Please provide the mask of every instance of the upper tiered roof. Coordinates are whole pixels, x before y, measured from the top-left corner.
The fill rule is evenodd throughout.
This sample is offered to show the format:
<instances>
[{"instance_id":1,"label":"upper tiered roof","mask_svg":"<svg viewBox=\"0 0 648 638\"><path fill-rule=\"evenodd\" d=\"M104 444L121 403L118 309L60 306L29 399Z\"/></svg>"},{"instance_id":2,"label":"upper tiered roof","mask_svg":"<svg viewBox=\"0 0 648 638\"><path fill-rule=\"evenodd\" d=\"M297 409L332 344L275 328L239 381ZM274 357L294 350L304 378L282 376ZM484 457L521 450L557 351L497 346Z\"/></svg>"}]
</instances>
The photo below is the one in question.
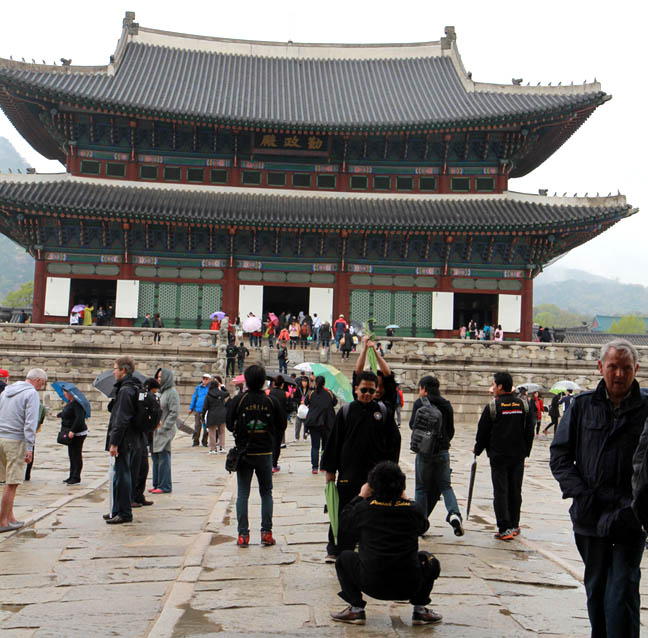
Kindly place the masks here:
<instances>
[{"instance_id":1,"label":"upper tiered roof","mask_svg":"<svg viewBox=\"0 0 648 638\"><path fill-rule=\"evenodd\" d=\"M27 91L68 104L157 117L168 116L235 126L285 127L318 131L366 131L433 130L450 126L473 126L519 122L544 114L595 108L606 99L598 82L573 86L527 86L476 83L464 69L456 45L453 27L446 28L446 36L437 42L387 45L308 44L244 41L172 33L140 27L129 12L124 22L124 31L109 65L103 67L49 66L0 59L0 84L9 90Z\"/></svg>"}]
</instances>

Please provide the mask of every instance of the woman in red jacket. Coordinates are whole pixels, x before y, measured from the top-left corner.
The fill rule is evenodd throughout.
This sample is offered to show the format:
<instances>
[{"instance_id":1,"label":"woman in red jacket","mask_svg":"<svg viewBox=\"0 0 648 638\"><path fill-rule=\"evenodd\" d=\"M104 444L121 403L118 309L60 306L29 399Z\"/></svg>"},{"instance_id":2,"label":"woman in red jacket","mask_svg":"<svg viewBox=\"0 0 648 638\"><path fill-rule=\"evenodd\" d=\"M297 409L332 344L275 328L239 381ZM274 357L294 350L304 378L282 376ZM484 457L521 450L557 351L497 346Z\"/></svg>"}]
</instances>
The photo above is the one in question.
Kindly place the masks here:
<instances>
[{"instance_id":1,"label":"woman in red jacket","mask_svg":"<svg viewBox=\"0 0 648 638\"><path fill-rule=\"evenodd\" d=\"M544 411L544 404L540 394L537 390L532 394L535 405L536 415L536 435L539 435L540 428L542 419L542 415Z\"/></svg>"}]
</instances>

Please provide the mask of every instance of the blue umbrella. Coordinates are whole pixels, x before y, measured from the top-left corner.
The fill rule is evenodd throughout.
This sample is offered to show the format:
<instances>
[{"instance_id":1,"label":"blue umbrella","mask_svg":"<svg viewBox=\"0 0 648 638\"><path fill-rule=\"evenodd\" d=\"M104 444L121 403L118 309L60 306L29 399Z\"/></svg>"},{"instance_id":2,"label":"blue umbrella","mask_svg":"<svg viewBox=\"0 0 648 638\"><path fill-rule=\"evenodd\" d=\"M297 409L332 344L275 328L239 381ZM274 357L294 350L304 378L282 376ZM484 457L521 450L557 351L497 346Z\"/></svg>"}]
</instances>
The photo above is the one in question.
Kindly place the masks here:
<instances>
[{"instance_id":1,"label":"blue umbrella","mask_svg":"<svg viewBox=\"0 0 648 638\"><path fill-rule=\"evenodd\" d=\"M87 419L91 417L91 406L88 400L82 392L73 384L69 382L62 382L56 381L51 384L54 389L63 401L67 401L63 393L64 390L74 397L74 398L83 408Z\"/></svg>"}]
</instances>

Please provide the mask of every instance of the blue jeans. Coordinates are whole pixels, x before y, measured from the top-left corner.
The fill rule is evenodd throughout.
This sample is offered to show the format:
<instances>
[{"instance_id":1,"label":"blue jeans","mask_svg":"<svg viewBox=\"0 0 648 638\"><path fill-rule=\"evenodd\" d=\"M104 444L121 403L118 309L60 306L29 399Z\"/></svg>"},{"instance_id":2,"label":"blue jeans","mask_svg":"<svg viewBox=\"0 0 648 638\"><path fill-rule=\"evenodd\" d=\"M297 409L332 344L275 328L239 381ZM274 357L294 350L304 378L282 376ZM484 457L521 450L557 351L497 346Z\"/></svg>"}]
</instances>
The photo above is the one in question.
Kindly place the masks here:
<instances>
[{"instance_id":1,"label":"blue jeans","mask_svg":"<svg viewBox=\"0 0 648 638\"><path fill-rule=\"evenodd\" d=\"M131 467L133 456L140 451L127 444L119 445L118 454L115 458L112 488L113 497L112 516L118 515L127 520L132 520L132 490Z\"/></svg>"},{"instance_id":2,"label":"blue jeans","mask_svg":"<svg viewBox=\"0 0 648 638\"><path fill-rule=\"evenodd\" d=\"M328 439L328 429L324 428L309 428L309 432L311 439L311 462L313 470L319 470L319 459L320 443L321 445L322 453L326 446Z\"/></svg>"},{"instance_id":3,"label":"blue jeans","mask_svg":"<svg viewBox=\"0 0 648 638\"><path fill-rule=\"evenodd\" d=\"M279 373L283 373L282 372L287 374L287 360L285 359L278 359L279 367Z\"/></svg>"},{"instance_id":4,"label":"blue jeans","mask_svg":"<svg viewBox=\"0 0 648 638\"><path fill-rule=\"evenodd\" d=\"M451 474L449 452L446 450L428 458L424 457L420 453L415 456L415 500L422 508L428 518L442 494L448 515L446 521L453 514L460 515L459 509L455 495L451 485Z\"/></svg>"},{"instance_id":5,"label":"blue jeans","mask_svg":"<svg viewBox=\"0 0 648 638\"><path fill-rule=\"evenodd\" d=\"M645 535L631 537L625 543L615 543L609 538L590 537L575 533L575 541L585 566L584 581L587 597L587 607L592 631L591 638L640 638L640 566L645 544Z\"/></svg>"},{"instance_id":6,"label":"blue jeans","mask_svg":"<svg viewBox=\"0 0 648 638\"><path fill-rule=\"evenodd\" d=\"M171 467L171 452L166 450L159 452L152 452L152 483L154 489L158 488L165 492L172 492Z\"/></svg>"},{"instance_id":7,"label":"blue jeans","mask_svg":"<svg viewBox=\"0 0 648 638\"><path fill-rule=\"evenodd\" d=\"M256 473L261 501L261 531L272 531L273 500L272 495L272 472L273 454L269 453L264 455L245 456L240 462L237 472L237 481L238 489L236 507L239 534L249 535L248 506L248 501L253 473Z\"/></svg>"}]
</instances>

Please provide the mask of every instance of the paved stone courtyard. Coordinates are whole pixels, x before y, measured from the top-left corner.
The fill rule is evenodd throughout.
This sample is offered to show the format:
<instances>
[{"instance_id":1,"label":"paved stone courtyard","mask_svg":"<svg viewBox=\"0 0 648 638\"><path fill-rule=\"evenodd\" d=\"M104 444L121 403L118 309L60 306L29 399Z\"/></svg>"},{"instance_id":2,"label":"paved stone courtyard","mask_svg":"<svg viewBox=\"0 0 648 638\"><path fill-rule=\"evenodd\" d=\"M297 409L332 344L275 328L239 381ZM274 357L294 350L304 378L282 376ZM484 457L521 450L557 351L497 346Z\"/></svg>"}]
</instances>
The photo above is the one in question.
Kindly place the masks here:
<instances>
[{"instance_id":1,"label":"paved stone courtyard","mask_svg":"<svg viewBox=\"0 0 648 638\"><path fill-rule=\"evenodd\" d=\"M224 471L224 455L208 455L205 448L192 448L190 437L180 432L174 442L173 463L174 493L155 497L155 506L134 510L135 523L115 527L107 526L100 516L107 511L107 454L103 451L105 420L93 417L84 455L85 466L81 486L62 485L68 466L66 450L54 443L57 423L50 419L38 436L32 481L18 488L16 516L31 523L25 529L0 536L0 634L5 638L99 636L265 636L276 633L286 636L409 636L425 632L438 637L465 638L538 635L573 637L590 635L581 580L582 569L573 541L567 512L569 501L563 501L548 468L548 438L537 439L526 470L521 537L509 543L494 540L489 466L486 456L480 456L475 500L464 538L456 538L445 520L445 509L441 501L431 516L431 529L420 544L439 558L443 570L434 590L432 607L445 616L441 625L425 628L411 626L409 604L369 600L365 627L341 625L330 620L329 613L342 607L333 565L324 563L327 518L323 511L323 477L310 474L309 441L292 443L291 428L274 485L276 547L259 546L259 499L254 486L250 505L252 544L247 550L235 547L235 478ZM474 427L459 426L452 450L453 480L462 509L466 499ZM400 461L408 476L408 494L413 495L413 456L408 450L407 430ZM642 605L644 625L648 618ZM644 577L642 594L648 587Z\"/></svg>"}]
</instances>

